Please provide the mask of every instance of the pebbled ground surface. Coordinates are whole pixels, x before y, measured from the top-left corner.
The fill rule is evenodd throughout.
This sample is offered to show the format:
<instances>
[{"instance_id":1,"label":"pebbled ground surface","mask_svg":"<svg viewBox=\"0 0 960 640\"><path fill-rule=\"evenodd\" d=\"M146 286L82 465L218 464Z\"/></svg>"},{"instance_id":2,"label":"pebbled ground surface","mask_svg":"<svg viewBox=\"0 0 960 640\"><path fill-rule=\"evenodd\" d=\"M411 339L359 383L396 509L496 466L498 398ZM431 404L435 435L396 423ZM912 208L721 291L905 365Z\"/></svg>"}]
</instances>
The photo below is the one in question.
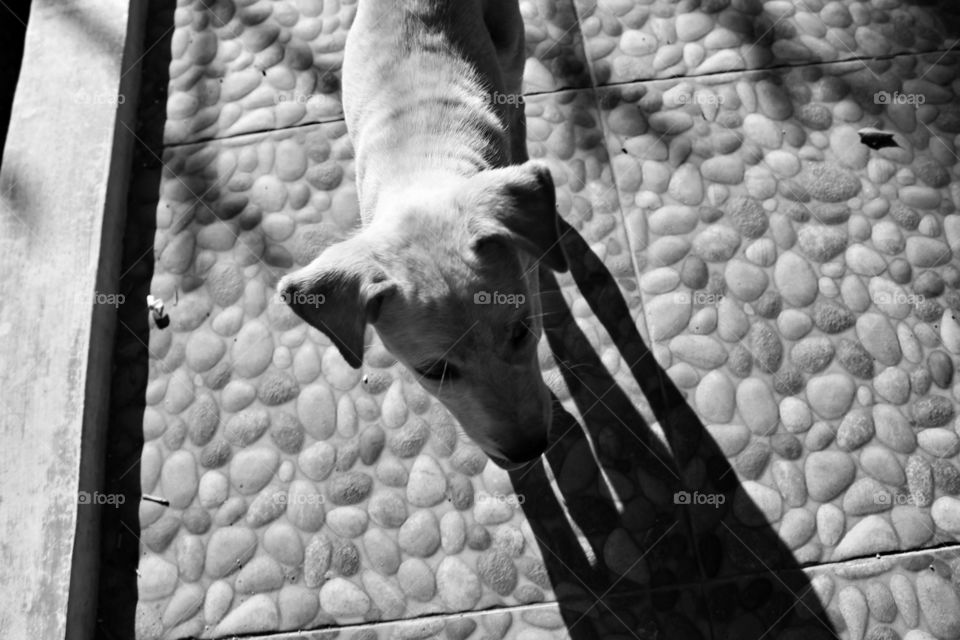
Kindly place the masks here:
<instances>
[{"instance_id":1,"label":"pebbled ground surface","mask_svg":"<svg viewBox=\"0 0 960 640\"><path fill-rule=\"evenodd\" d=\"M155 216L151 294L164 300L171 324L150 329L142 418L141 491L168 502L140 501L137 638L218 637L333 627L315 638L668 638L960 638L960 480L956 366L960 348L960 229L957 143L960 121L956 9L932 2L751 1L522 3L530 53L525 81L530 155L551 165L561 216L576 230L563 243L578 267L558 278L541 352L545 373L570 418L543 468L512 478L489 463L452 420L375 341L360 372L349 368L323 335L300 322L272 293L275 281L351 231L358 222L350 145L339 112L337 69L354 2L183 1L168 18L169 82L162 145L157 124L140 127L155 155L134 181L131 216ZM117 376L118 398L130 401L135 384ZM135 256L126 271L143 276Z\"/></svg>"}]
</instances>

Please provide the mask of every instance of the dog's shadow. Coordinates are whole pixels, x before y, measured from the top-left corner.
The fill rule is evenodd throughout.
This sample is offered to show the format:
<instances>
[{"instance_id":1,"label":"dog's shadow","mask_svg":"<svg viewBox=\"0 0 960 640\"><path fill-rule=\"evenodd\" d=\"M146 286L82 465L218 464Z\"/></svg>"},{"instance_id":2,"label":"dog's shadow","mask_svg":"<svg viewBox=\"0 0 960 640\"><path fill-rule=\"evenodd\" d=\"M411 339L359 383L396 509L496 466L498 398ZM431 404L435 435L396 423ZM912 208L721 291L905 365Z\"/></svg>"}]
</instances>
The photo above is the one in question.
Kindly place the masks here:
<instances>
[{"instance_id":1,"label":"dog's shadow","mask_svg":"<svg viewBox=\"0 0 960 640\"><path fill-rule=\"evenodd\" d=\"M584 425L555 402L552 443L546 457L552 474L539 462L510 474L553 583L567 631L574 640L618 637L657 638L778 638L782 637L831 638L842 621L827 615L789 549L782 542L759 508L740 491L740 481L721 450L656 360L642 338L612 275L577 232L564 223L564 248L570 260L572 277L646 397L666 439L666 444L642 416L626 391L617 384L575 321L552 273L541 272L545 334ZM550 484L553 475L561 500Z\"/></svg>"}]
</instances>

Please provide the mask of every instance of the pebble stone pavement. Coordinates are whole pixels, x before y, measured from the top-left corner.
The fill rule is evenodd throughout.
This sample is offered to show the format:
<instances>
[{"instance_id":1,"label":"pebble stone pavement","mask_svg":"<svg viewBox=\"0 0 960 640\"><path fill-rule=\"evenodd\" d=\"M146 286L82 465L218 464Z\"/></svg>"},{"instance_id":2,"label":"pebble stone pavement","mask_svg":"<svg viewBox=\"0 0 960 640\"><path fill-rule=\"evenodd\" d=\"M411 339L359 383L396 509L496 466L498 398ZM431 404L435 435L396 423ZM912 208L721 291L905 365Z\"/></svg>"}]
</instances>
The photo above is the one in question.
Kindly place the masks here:
<instances>
[{"instance_id":1,"label":"pebble stone pavement","mask_svg":"<svg viewBox=\"0 0 960 640\"><path fill-rule=\"evenodd\" d=\"M820 605L840 638L960 639L960 430L956 365L960 349L960 158L960 89L957 10L946 1L842 0L521 0L529 51L525 80L530 155L548 162L558 186L558 208L611 273L642 337L736 473L739 484L729 504L709 505L710 494L693 494L672 539L698 561L660 552L622 526L600 533L601 563L651 589L634 596L670 619L622 619L614 638L759 638L787 612L801 620ZM337 626L343 638L569 638L546 571L544 545L523 513L525 496L461 434L452 419L375 340L362 370L351 370L322 334L305 326L272 294L275 281L354 229L358 221L352 155L340 111L338 70L355 0L179 0L173 14L159 194L133 191L141 212L157 216L151 294L164 300L172 324L150 330L141 463L141 491L170 503L141 502L137 638L215 637ZM567 274L557 278L576 324L645 419L656 420L624 360ZM718 529L747 538L757 529L772 529L793 556L808 593L782 593L786 582L747 575L767 564L759 545L753 558L734 553L729 536L710 546L699 543ZM622 498L639 505L650 493L642 471L622 466L610 475ZM544 340L542 365L567 410L575 411ZM893 132L896 145L874 149L862 144L857 130L867 127ZM588 450L582 447L554 468L562 485ZM684 471L694 492L707 470L696 462Z\"/></svg>"}]
</instances>

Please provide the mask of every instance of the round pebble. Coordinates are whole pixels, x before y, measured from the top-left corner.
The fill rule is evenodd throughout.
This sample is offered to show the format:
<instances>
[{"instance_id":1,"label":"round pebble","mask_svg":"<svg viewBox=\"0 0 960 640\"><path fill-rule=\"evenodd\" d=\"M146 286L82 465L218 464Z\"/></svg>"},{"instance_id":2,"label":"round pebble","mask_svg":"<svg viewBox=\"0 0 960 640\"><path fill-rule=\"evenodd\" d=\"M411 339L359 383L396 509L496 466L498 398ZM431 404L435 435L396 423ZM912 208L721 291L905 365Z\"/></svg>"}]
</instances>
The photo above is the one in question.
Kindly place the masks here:
<instances>
[{"instance_id":1,"label":"round pebble","mask_svg":"<svg viewBox=\"0 0 960 640\"><path fill-rule=\"evenodd\" d=\"M955 586L949 581L933 572L923 572L916 578L916 585L917 597L924 617L934 635L941 638L948 638L960 635L960 597Z\"/></svg>"},{"instance_id":2,"label":"round pebble","mask_svg":"<svg viewBox=\"0 0 960 640\"><path fill-rule=\"evenodd\" d=\"M324 499L313 483L302 480L294 480L290 485L287 497L287 506L286 515L290 522L303 531L313 532L318 531L323 524L325 519Z\"/></svg>"},{"instance_id":3,"label":"round pebble","mask_svg":"<svg viewBox=\"0 0 960 640\"><path fill-rule=\"evenodd\" d=\"M866 599L860 589L853 585L849 585L840 591L837 599L838 607L848 630L852 637L863 638L867 625L869 612Z\"/></svg>"},{"instance_id":4,"label":"round pebble","mask_svg":"<svg viewBox=\"0 0 960 640\"><path fill-rule=\"evenodd\" d=\"M271 522L283 514L286 508L286 491L279 489L269 489L260 492L253 500L250 504L246 514L246 522L255 528Z\"/></svg>"},{"instance_id":5,"label":"round pebble","mask_svg":"<svg viewBox=\"0 0 960 640\"><path fill-rule=\"evenodd\" d=\"M431 510L418 510L407 519L400 528L398 536L399 545L404 552L417 557L430 557L440 547L441 537L438 520Z\"/></svg>"},{"instance_id":6,"label":"round pebble","mask_svg":"<svg viewBox=\"0 0 960 640\"><path fill-rule=\"evenodd\" d=\"M732 419L735 407L735 389L728 377L719 371L711 371L704 376L700 382L695 393L695 400L698 412L707 421L719 423L725 423Z\"/></svg>"},{"instance_id":7,"label":"round pebble","mask_svg":"<svg viewBox=\"0 0 960 640\"><path fill-rule=\"evenodd\" d=\"M440 502L446 494L447 484L446 478L442 470L434 458L425 454L421 454L416 459L411 467L406 492L408 502L412 505L420 507L430 507Z\"/></svg>"},{"instance_id":8,"label":"round pebble","mask_svg":"<svg viewBox=\"0 0 960 640\"><path fill-rule=\"evenodd\" d=\"M887 268L886 262L880 254L865 246L860 244L855 244L848 247L845 253L845 260L849 268L855 273L866 276L876 276L884 272Z\"/></svg>"},{"instance_id":9,"label":"round pebble","mask_svg":"<svg viewBox=\"0 0 960 640\"><path fill-rule=\"evenodd\" d=\"M837 360L849 373L858 378L871 379L874 374L874 361L870 354L860 343L848 340L841 340L838 345L836 354Z\"/></svg>"},{"instance_id":10,"label":"round pebble","mask_svg":"<svg viewBox=\"0 0 960 640\"><path fill-rule=\"evenodd\" d=\"M759 238L765 233L768 227L768 215L761 205L756 199L746 196L739 196L728 201L725 208L728 215L741 235L748 238Z\"/></svg>"},{"instance_id":11,"label":"round pebble","mask_svg":"<svg viewBox=\"0 0 960 640\"><path fill-rule=\"evenodd\" d=\"M720 224L716 224L706 228L705 230L698 234L693 243L692 249L695 254L706 262L725 262L733 256L740 245L741 239L739 234L732 228Z\"/></svg>"},{"instance_id":12,"label":"round pebble","mask_svg":"<svg viewBox=\"0 0 960 640\"><path fill-rule=\"evenodd\" d=\"M442 559L437 568L436 573L437 589L441 600L448 610L455 611L462 611L471 610L480 599L482 591L480 580L474 572L461 560L455 556L447 556Z\"/></svg>"},{"instance_id":13,"label":"round pebble","mask_svg":"<svg viewBox=\"0 0 960 640\"><path fill-rule=\"evenodd\" d=\"M340 506L357 504L365 500L372 489L373 479L367 474L357 471L349 471L345 473L335 475L327 484L328 495L332 504Z\"/></svg>"},{"instance_id":14,"label":"round pebble","mask_svg":"<svg viewBox=\"0 0 960 640\"><path fill-rule=\"evenodd\" d=\"M376 492L371 498L368 507L368 512L372 520L381 527L390 528L396 528L403 524L407 517L407 511L406 504L402 496L396 492L388 491Z\"/></svg>"},{"instance_id":15,"label":"round pebble","mask_svg":"<svg viewBox=\"0 0 960 640\"><path fill-rule=\"evenodd\" d=\"M363 615L370 607L370 598L362 589L347 579L339 577L335 577L324 583L320 590L319 598L321 608L331 615L339 617L357 617Z\"/></svg>"},{"instance_id":16,"label":"round pebble","mask_svg":"<svg viewBox=\"0 0 960 640\"><path fill-rule=\"evenodd\" d=\"M466 539L466 526L463 517L458 512L454 511L444 514L440 521L441 545L445 553L451 556L457 554L463 549Z\"/></svg>"},{"instance_id":17,"label":"round pebble","mask_svg":"<svg viewBox=\"0 0 960 640\"><path fill-rule=\"evenodd\" d=\"M945 531L955 535L960 533L960 501L956 498L948 496L944 496L939 498L933 503L930 514L936 526Z\"/></svg>"},{"instance_id":18,"label":"round pebble","mask_svg":"<svg viewBox=\"0 0 960 640\"><path fill-rule=\"evenodd\" d=\"M769 387L758 378L748 378L740 383L736 391L736 403L741 416L745 424L757 435L766 435L776 428L779 420L779 411Z\"/></svg>"},{"instance_id":19,"label":"round pebble","mask_svg":"<svg viewBox=\"0 0 960 640\"><path fill-rule=\"evenodd\" d=\"M859 516L886 511L891 507L891 494L883 484L872 478L861 478L853 483L846 491L843 498L843 510L847 515Z\"/></svg>"},{"instance_id":20,"label":"round pebble","mask_svg":"<svg viewBox=\"0 0 960 640\"><path fill-rule=\"evenodd\" d=\"M750 328L747 341L757 367L768 373L776 373L780 368L783 357L783 346L777 334L767 322L755 322Z\"/></svg>"},{"instance_id":21,"label":"round pebble","mask_svg":"<svg viewBox=\"0 0 960 640\"><path fill-rule=\"evenodd\" d=\"M277 589L283 585L284 579L282 568L275 560L266 556L257 556L244 565L239 572L235 581L235 588L238 593L250 594Z\"/></svg>"},{"instance_id":22,"label":"round pebble","mask_svg":"<svg viewBox=\"0 0 960 640\"><path fill-rule=\"evenodd\" d=\"M861 182L854 174L836 164L828 162L807 162L797 177L799 182L809 193L813 197L824 202L843 202L857 195L861 188Z\"/></svg>"},{"instance_id":23,"label":"round pebble","mask_svg":"<svg viewBox=\"0 0 960 640\"><path fill-rule=\"evenodd\" d=\"M774 281L784 300L795 307L803 307L813 302L817 293L817 287L816 276L808 262L795 253L787 251L778 258L774 273Z\"/></svg>"},{"instance_id":24,"label":"round pebble","mask_svg":"<svg viewBox=\"0 0 960 640\"><path fill-rule=\"evenodd\" d=\"M337 507L329 511L326 518L327 524L333 532L342 537L348 539L358 537L366 530L368 523L368 517L366 512L358 507L350 506Z\"/></svg>"},{"instance_id":25,"label":"round pebble","mask_svg":"<svg viewBox=\"0 0 960 640\"><path fill-rule=\"evenodd\" d=\"M844 513L840 508L832 504L821 504L817 511L816 516L818 536L824 545L833 546L837 544L843 534L845 518Z\"/></svg>"},{"instance_id":26,"label":"round pebble","mask_svg":"<svg viewBox=\"0 0 960 640\"><path fill-rule=\"evenodd\" d=\"M226 576L252 557L257 547L257 536L251 529L241 526L220 527L214 530L208 542L205 564L207 574L215 578ZM141 567L141 573L147 573Z\"/></svg>"},{"instance_id":27,"label":"round pebble","mask_svg":"<svg viewBox=\"0 0 960 640\"><path fill-rule=\"evenodd\" d=\"M243 495L251 495L261 490L271 479L279 466L279 456L275 450L263 447L245 449L236 453L231 461L229 473L232 486Z\"/></svg>"},{"instance_id":28,"label":"round pebble","mask_svg":"<svg viewBox=\"0 0 960 640\"><path fill-rule=\"evenodd\" d=\"M848 454L834 451L820 451L809 454L806 460L804 468L808 492L813 499L823 502L830 500L838 495L847 488L854 478L856 467Z\"/></svg>"},{"instance_id":29,"label":"round pebble","mask_svg":"<svg viewBox=\"0 0 960 640\"><path fill-rule=\"evenodd\" d=\"M934 521L927 510L908 505L896 505L891 512L891 521L901 544L910 548L919 548L930 540L935 530Z\"/></svg>"},{"instance_id":30,"label":"round pebble","mask_svg":"<svg viewBox=\"0 0 960 640\"><path fill-rule=\"evenodd\" d=\"M767 288L769 281L765 271L760 268L740 260L732 260L727 263L724 273L724 279L730 292L739 299L745 302L756 301Z\"/></svg>"},{"instance_id":31,"label":"round pebble","mask_svg":"<svg viewBox=\"0 0 960 640\"><path fill-rule=\"evenodd\" d=\"M801 340L792 347L790 353L791 360L802 370L808 373L818 373L827 367L833 359L835 352L833 344L827 337L809 337Z\"/></svg>"},{"instance_id":32,"label":"round pebble","mask_svg":"<svg viewBox=\"0 0 960 640\"><path fill-rule=\"evenodd\" d=\"M391 536L381 529L377 528L370 528L363 535L363 543L369 565L385 576L396 574L399 568L401 561L400 549Z\"/></svg>"},{"instance_id":33,"label":"round pebble","mask_svg":"<svg viewBox=\"0 0 960 640\"><path fill-rule=\"evenodd\" d=\"M669 344L670 349L674 356L691 364L701 369L712 370L722 365L727 360L727 352L723 345L711 337L685 334L673 338Z\"/></svg>"},{"instance_id":34,"label":"round pebble","mask_svg":"<svg viewBox=\"0 0 960 640\"><path fill-rule=\"evenodd\" d=\"M427 563L417 558L409 558L400 565L397 575L399 584L404 593L410 598L423 602L429 602L436 594L436 582L434 574Z\"/></svg>"},{"instance_id":35,"label":"round pebble","mask_svg":"<svg viewBox=\"0 0 960 640\"><path fill-rule=\"evenodd\" d=\"M252 378L260 375L270 363L273 356L274 344L271 332L264 324L258 321L252 321L244 324L233 343L232 352L233 370L239 376L245 378Z\"/></svg>"},{"instance_id":36,"label":"round pebble","mask_svg":"<svg viewBox=\"0 0 960 640\"><path fill-rule=\"evenodd\" d=\"M886 519L879 515L868 515L853 526L846 534L834 550L833 559L838 560L853 557L871 555L890 551L896 549L899 544L896 534Z\"/></svg>"},{"instance_id":37,"label":"round pebble","mask_svg":"<svg viewBox=\"0 0 960 640\"><path fill-rule=\"evenodd\" d=\"M336 403L332 391L324 384L314 384L302 389L297 398L297 415L304 428L309 435L318 440L325 440L331 437L336 430Z\"/></svg>"},{"instance_id":38,"label":"round pebble","mask_svg":"<svg viewBox=\"0 0 960 640\"><path fill-rule=\"evenodd\" d=\"M865 410L855 410L846 414L841 421L837 431L836 443L842 449L849 451L855 450L870 441L874 434L874 427L872 414Z\"/></svg>"},{"instance_id":39,"label":"round pebble","mask_svg":"<svg viewBox=\"0 0 960 640\"><path fill-rule=\"evenodd\" d=\"M844 415L852 403L856 388L852 380L846 375L833 373L814 377L809 380L806 387L807 398L813 410L822 417L827 419L838 418Z\"/></svg>"},{"instance_id":40,"label":"round pebble","mask_svg":"<svg viewBox=\"0 0 960 640\"><path fill-rule=\"evenodd\" d=\"M954 403L945 397L936 395L930 395L918 399L913 403L912 410L914 419L917 427L922 429L942 426L951 422L954 416Z\"/></svg>"},{"instance_id":41,"label":"round pebble","mask_svg":"<svg viewBox=\"0 0 960 640\"><path fill-rule=\"evenodd\" d=\"M874 388L878 395L885 400L893 404L903 404L908 400L910 393L910 379L908 374L902 369L895 367L888 367L882 371L874 378L873 383Z\"/></svg>"},{"instance_id":42,"label":"round pebble","mask_svg":"<svg viewBox=\"0 0 960 640\"><path fill-rule=\"evenodd\" d=\"M933 471L931 465L923 458L914 454L908 460L905 470L907 484L913 504L919 507L928 507L932 503L933 495Z\"/></svg>"},{"instance_id":43,"label":"round pebble","mask_svg":"<svg viewBox=\"0 0 960 640\"><path fill-rule=\"evenodd\" d=\"M230 443L240 447L246 447L254 443L265 434L270 425L270 414L264 409L257 407L231 416L224 425L224 436Z\"/></svg>"},{"instance_id":44,"label":"round pebble","mask_svg":"<svg viewBox=\"0 0 960 640\"><path fill-rule=\"evenodd\" d=\"M797 235L797 245L800 251L810 259L816 262L827 262L843 252L847 248L848 237L846 229L838 227L809 225L801 228Z\"/></svg>"},{"instance_id":45,"label":"round pebble","mask_svg":"<svg viewBox=\"0 0 960 640\"><path fill-rule=\"evenodd\" d=\"M873 407L873 415L877 439L882 443L901 453L911 453L916 447L916 437L906 418L896 407L888 404L878 404Z\"/></svg>"}]
</instances>

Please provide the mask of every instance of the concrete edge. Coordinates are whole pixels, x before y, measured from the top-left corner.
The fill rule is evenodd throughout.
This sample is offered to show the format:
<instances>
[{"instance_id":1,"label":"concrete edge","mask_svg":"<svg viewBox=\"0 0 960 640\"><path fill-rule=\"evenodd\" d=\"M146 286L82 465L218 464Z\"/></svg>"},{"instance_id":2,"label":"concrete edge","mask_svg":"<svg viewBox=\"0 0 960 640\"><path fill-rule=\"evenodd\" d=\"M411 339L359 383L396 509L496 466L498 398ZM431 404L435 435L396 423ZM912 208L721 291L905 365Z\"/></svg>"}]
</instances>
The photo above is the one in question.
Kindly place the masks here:
<instances>
[{"instance_id":1,"label":"concrete edge","mask_svg":"<svg viewBox=\"0 0 960 640\"><path fill-rule=\"evenodd\" d=\"M81 496L95 496L103 487L104 448L116 307L104 302L103 296L117 293L127 189L131 166L145 14L143 3L129 0L40 0L31 6L21 70L0 175L0 269L7 279L0 289L0 357L12 366L0 374L0 534L0 557L8 568L0 578L0 625L11 637L92 638L95 632L101 509L94 498L83 503Z\"/></svg>"}]
</instances>

